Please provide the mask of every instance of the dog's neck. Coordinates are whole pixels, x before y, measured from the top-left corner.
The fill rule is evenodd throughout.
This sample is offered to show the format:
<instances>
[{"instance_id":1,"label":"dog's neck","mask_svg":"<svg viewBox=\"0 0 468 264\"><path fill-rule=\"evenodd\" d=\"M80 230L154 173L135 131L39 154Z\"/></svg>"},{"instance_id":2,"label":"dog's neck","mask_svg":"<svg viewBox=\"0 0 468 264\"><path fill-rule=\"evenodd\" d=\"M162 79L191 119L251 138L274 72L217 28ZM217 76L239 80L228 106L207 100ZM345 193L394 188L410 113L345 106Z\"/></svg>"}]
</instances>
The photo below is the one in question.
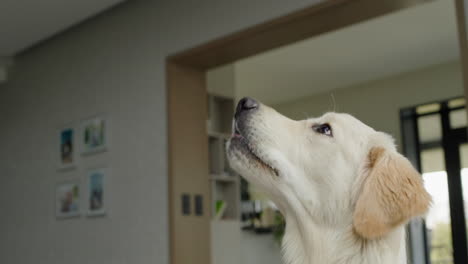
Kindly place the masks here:
<instances>
[{"instance_id":1,"label":"dog's neck","mask_svg":"<svg viewBox=\"0 0 468 264\"><path fill-rule=\"evenodd\" d=\"M283 257L286 264L373 264L377 263L382 264L406 264L405 232L403 227L398 228L386 236L376 240L365 240L359 237L355 234L351 225L341 229L320 226L310 221L305 221L309 218L298 217L296 214L294 217L286 216L286 229L283 241Z\"/></svg>"}]
</instances>

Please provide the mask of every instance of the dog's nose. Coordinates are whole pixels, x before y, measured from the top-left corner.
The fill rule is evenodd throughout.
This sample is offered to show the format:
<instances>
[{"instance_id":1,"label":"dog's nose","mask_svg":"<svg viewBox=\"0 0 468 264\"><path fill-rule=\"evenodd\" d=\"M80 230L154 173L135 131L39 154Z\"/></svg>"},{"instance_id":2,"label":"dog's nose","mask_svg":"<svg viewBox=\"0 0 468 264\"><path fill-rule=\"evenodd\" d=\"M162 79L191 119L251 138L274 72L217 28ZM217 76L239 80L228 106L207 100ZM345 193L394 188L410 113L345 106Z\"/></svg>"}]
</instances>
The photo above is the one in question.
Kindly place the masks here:
<instances>
[{"instance_id":1,"label":"dog's nose","mask_svg":"<svg viewBox=\"0 0 468 264\"><path fill-rule=\"evenodd\" d=\"M259 105L257 101L249 97L243 97L239 102L236 109L235 118L238 118L241 113L248 111L257 109Z\"/></svg>"}]
</instances>

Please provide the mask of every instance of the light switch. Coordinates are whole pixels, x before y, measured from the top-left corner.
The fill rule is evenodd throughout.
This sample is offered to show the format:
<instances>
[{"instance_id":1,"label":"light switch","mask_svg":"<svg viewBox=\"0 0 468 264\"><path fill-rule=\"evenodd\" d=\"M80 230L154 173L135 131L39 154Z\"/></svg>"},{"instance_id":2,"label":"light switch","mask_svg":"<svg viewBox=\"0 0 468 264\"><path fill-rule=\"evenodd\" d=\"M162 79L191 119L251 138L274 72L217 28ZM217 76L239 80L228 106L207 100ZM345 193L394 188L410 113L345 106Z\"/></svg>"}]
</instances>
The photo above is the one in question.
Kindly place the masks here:
<instances>
[{"instance_id":1,"label":"light switch","mask_svg":"<svg viewBox=\"0 0 468 264\"><path fill-rule=\"evenodd\" d=\"M190 195L188 194L182 194L182 215L190 215L191 213L190 199Z\"/></svg>"},{"instance_id":2,"label":"light switch","mask_svg":"<svg viewBox=\"0 0 468 264\"><path fill-rule=\"evenodd\" d=\"M203 214L203 196L201 195L195 195L195 215L200 216L204 215Z\"/></svg>"}]
</instances>

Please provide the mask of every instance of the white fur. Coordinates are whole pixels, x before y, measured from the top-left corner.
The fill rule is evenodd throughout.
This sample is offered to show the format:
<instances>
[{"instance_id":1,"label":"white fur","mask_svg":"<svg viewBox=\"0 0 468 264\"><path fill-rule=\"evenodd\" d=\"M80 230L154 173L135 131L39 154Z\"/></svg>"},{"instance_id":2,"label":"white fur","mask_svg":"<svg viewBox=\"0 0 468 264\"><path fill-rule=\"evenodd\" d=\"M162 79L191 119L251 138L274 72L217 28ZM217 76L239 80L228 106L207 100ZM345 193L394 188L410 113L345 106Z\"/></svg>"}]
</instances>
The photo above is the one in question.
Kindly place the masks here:
<instances>
[{"instance_id":1,"label":"white fur","mask_svg":"<svg viewBox=\"0 0 468 264\"><path fill-rule=\"evenodd\" d=\"M360 178L365 168L369 150L372 146L378 145L388 148L395 149L392 138L367 126L348 114L327 113L321 117L298 121L288 119L267 106L263 105L244 121L246 129L241 135L248 140L251 152L278 172L276 176L273 170L260 165L247 155L232 142L228 142L228 156L232 167L248 180L264 191L275 203L286 219L286 230L282 245L284 262L290 264L406 264L406 259L404 226L399 226L386 235L378 239L368 240L358 236L353 229L353 211L362 182ZM333 130L333 137L314 132L311 127L315 124L329 123Z\"/></svg>"}]
</instances>

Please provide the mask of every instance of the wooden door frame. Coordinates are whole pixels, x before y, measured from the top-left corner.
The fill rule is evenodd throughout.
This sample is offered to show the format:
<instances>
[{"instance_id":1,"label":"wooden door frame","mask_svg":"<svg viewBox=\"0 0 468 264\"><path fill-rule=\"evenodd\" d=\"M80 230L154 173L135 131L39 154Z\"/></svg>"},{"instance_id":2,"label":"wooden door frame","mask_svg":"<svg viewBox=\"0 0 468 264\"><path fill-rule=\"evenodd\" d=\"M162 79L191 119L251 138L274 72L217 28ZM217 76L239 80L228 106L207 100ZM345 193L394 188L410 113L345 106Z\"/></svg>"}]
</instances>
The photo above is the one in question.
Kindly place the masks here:
<instances>
[{"instance_id":1,"label":"wooden door frame","mask_svg":"<svg viewBox=\"0 0 468 264\"><path fill-rule=\"evenodd\" d=\"M208 165L208 140L206 131L207 101L205 74L207 70L273 49L335 30L385 14L428 1L428 0L329 0L226 36L168 57L166 61L168 128L168 158L170 261L173 264L197 263L206 264L210 263L210 197ZM181 194L196 195L203 195L204 216L189 215L184 217L181 212L182 207Z\"/></svg>"}]
</instances>

